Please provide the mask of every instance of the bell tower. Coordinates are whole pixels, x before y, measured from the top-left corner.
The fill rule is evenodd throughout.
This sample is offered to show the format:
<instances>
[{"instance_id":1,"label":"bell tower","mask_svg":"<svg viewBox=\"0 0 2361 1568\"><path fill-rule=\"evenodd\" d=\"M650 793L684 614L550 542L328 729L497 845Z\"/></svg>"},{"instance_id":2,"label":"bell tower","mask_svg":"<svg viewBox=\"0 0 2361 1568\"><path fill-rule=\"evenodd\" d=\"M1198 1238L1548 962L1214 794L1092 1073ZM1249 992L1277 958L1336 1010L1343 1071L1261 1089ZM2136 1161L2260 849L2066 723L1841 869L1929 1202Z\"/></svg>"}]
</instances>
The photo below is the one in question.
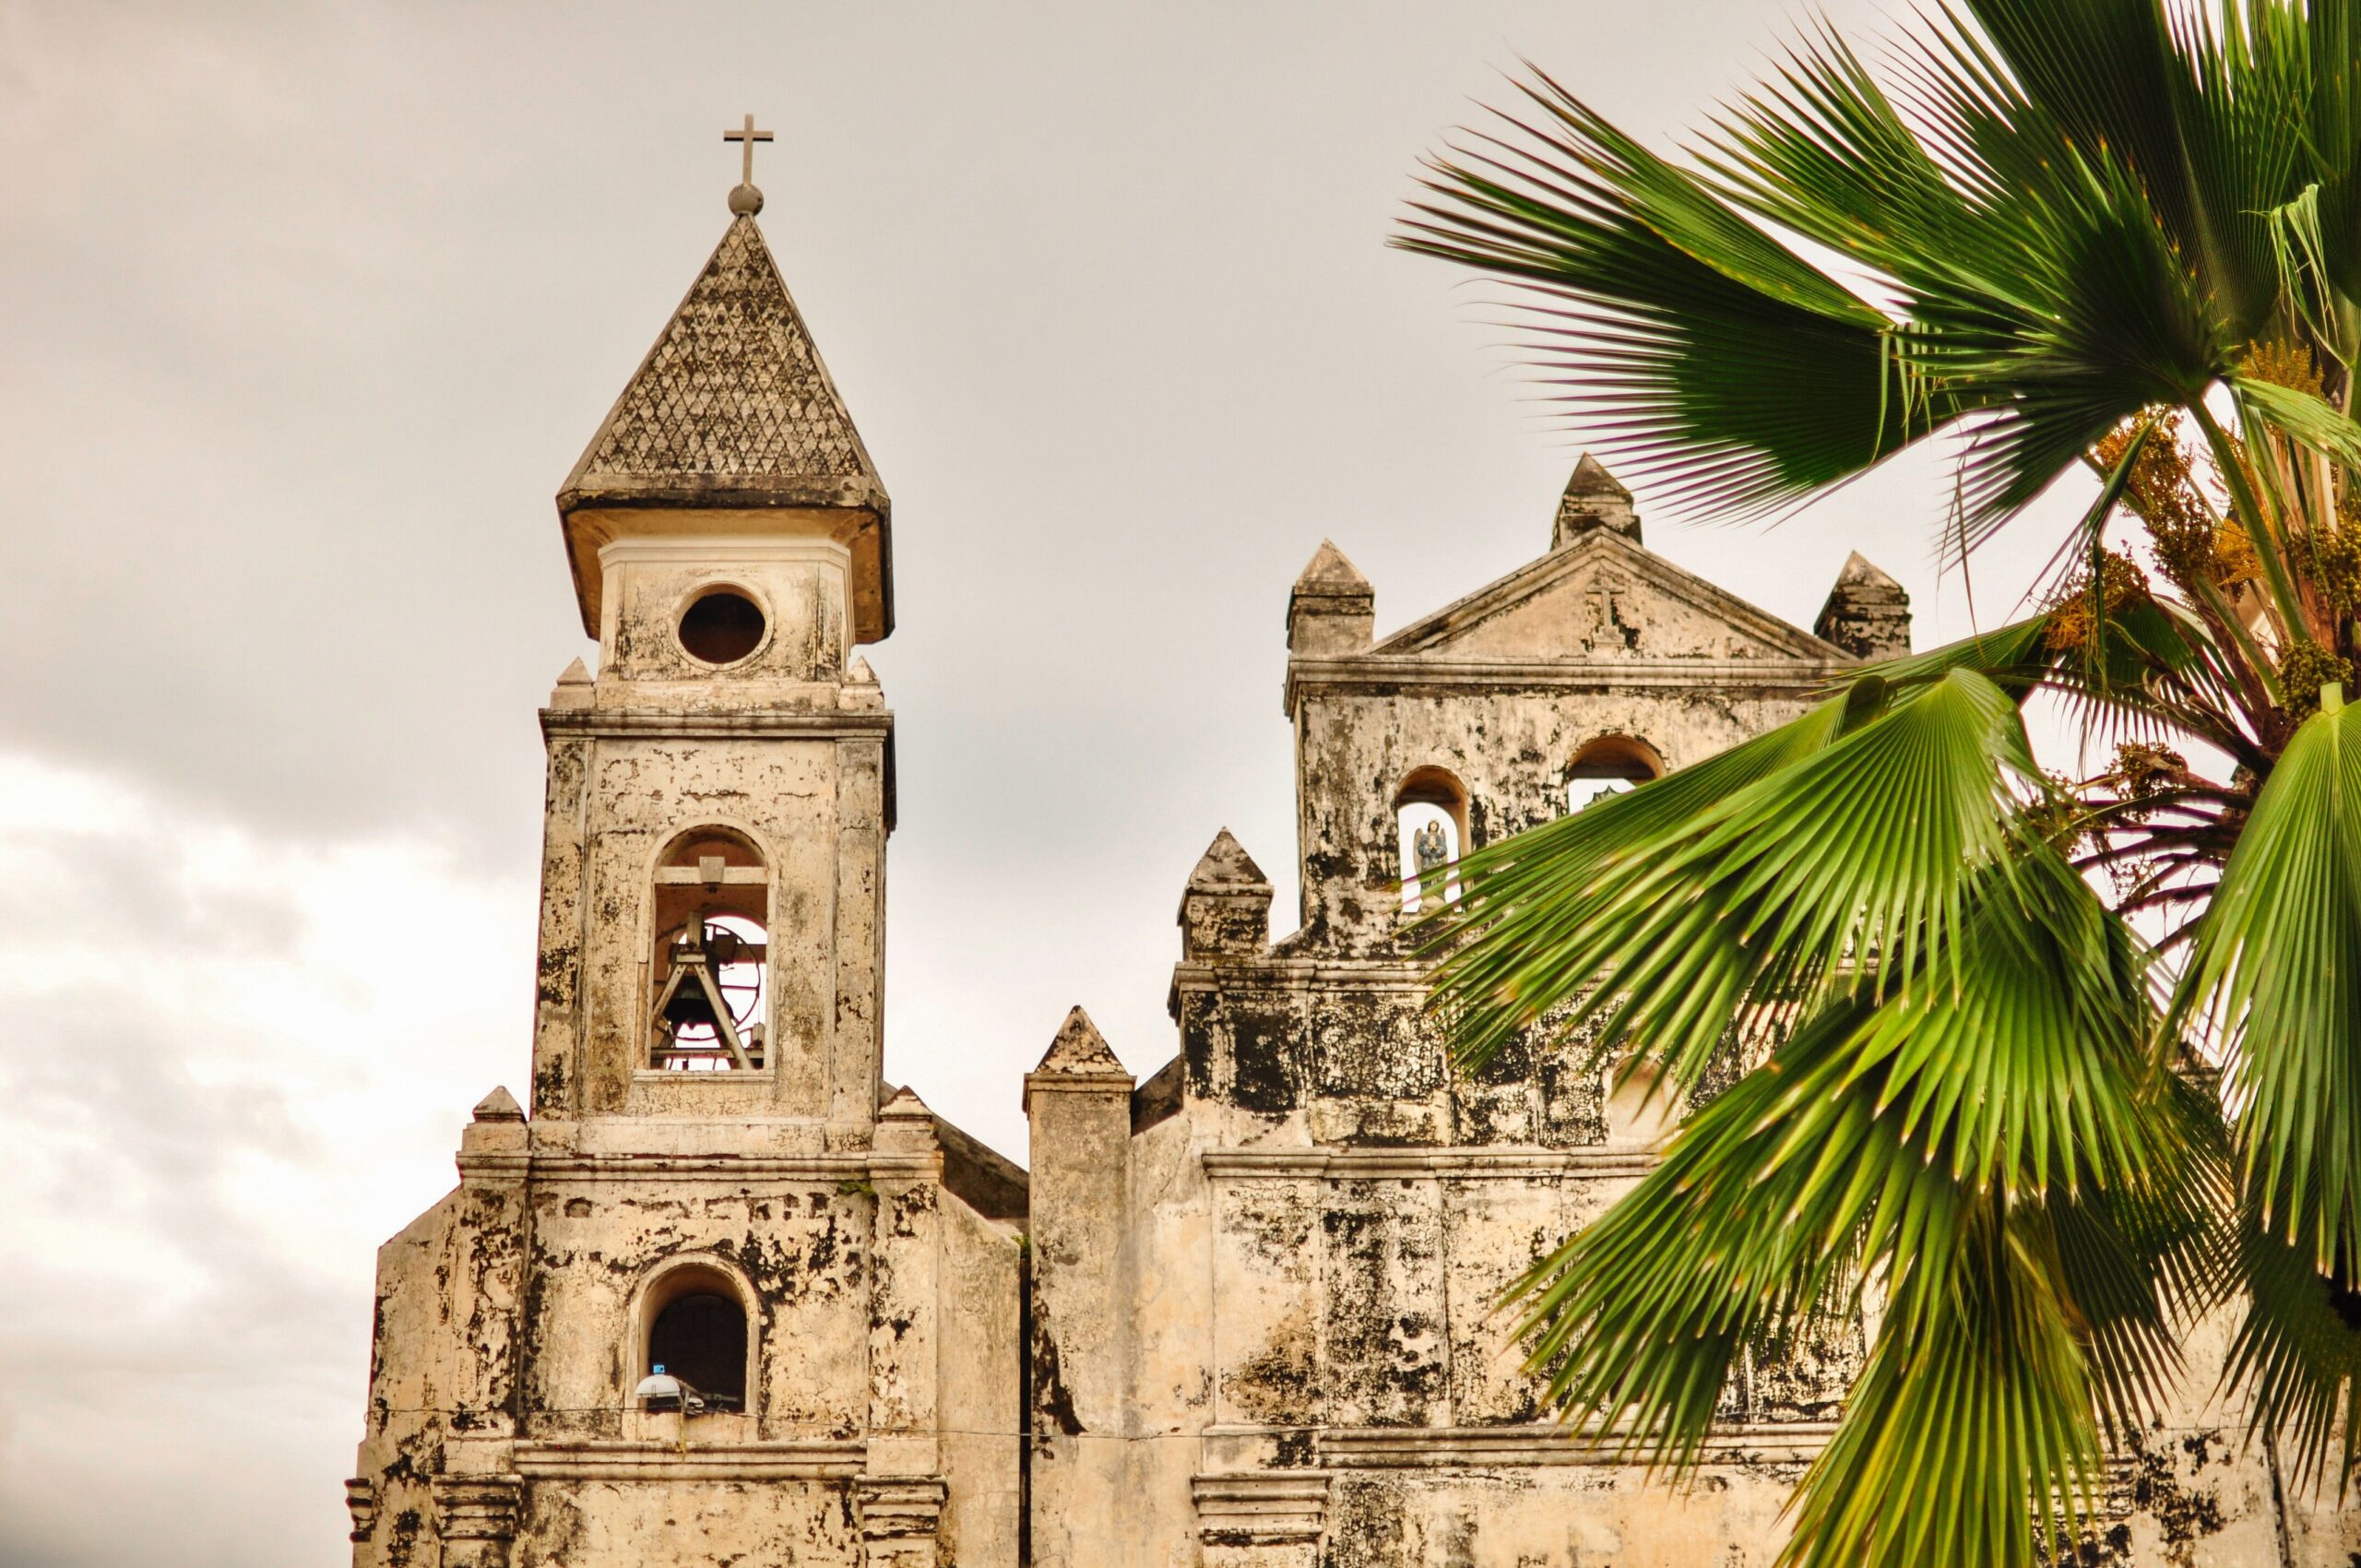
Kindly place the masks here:
<instances>
[{"instance_id":1,"label":"bell tower","mask_svg":"<svg viewBox=\"0 0 2361 1568\"><path fill-rule=\"evenodd\" d=\"M893 625L888 497L754 220L762 197L745 183L733 195L730 226L564 482L556 505L585 627L600 644L597 679L568 671L541 717L550 764L532 1107L537 1117L765 1117L810 1123L834 1142L863 1141L878 1099L884 842L891 826L891 718L857 645L884 638Z\"/></svg>"},{"instance_id":2,"label":"bell tower","mask_svg":"<svg viewBox=\"0 0 2361 1568\"><path fill-rule=\"evenodd\" d=\"M1010 1568L1019 1558L1023 1171L882 1080L881 1015L885 848L893 819L892 716L859 648L892 629L888 497L755 221L763 199L747 178L730 194L730 224L561 488L556 509L584 625L599 645L596 677L575 661L539 717L549 754L529 1110L503 1088L487 1095L460 1138L457 1187L380 1249L368 1418L349 1493L356 1568L685 1568L719 1562L794 1562L812 1568Z\"/></svg>"}]
</instances>

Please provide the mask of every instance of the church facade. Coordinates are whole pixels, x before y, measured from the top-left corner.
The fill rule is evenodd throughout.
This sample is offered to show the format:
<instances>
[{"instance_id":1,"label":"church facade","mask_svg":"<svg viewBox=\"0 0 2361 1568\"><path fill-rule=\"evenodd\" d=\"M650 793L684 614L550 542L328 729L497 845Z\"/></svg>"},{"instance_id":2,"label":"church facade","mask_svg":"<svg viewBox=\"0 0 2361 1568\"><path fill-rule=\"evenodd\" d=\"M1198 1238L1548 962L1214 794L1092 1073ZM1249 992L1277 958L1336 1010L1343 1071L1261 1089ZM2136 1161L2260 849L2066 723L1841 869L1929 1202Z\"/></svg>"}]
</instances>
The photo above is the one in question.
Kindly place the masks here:
<instances>
[{"instance_id":1,"label":"church facade","mask_svg":"<svg viewBox=\"0 0 2361 1568\"><path fill-rule=\"evenodd\" d=\"M1575 1443L1544 1417L1494 1301L1504 1281L1644 1175L1673 1112L1538 1046L1457 1075L1429 1025L1407 922L1453 892L1455 855L1720 750L1797 714L1850 664L1908 647L1906 596L1857 555L1806 632L1649 552L1629 493L1584 458L1528 565L1379 639L1372 586L1323 542L1287 597L1286 713L1296 736L1299 911L1275 940L1269 880L1225 830L1179 891L1171 1062L1138 1082L1076 1008L1024 1083L1029 1170L980 1146L889 1080L880 1028L895 719L858 647L893 630L889 499L755 223L761 198L742 184L730 228L557 497L564 547L599 669L569 668L540 717L549 753L536 1018L527 1103L495 1088L462 1133L457 1189L381 1249L365 1433L349 1491L355 1568L1541 1568L1771 1562L1788 1488L1826 1438L1861 1345L1861 1324L1748 1355L1701 1477L1678 1493ZM2343 1564L2349 1526L2286 1501L2230 1419L2192 1409L2127 1468L2116 1523L2088 1562Z\"/></svg>"}]
</instances>

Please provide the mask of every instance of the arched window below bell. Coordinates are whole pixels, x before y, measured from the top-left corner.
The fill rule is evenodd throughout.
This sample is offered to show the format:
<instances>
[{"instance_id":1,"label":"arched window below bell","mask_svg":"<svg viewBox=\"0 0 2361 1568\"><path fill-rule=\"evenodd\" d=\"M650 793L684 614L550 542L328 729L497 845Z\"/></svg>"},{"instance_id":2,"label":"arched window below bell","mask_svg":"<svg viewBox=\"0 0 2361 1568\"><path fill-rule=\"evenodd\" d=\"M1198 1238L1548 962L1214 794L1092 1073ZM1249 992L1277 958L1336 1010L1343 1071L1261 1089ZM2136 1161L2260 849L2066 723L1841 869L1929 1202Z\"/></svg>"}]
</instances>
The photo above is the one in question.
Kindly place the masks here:
<instances>
[{"instance_id":1,"label":"arched window below bell","mask_svg":"<svg viewBox=\"0 0 2361 1568\"><path fill-rule=\"evenodd\" d=\"M639 1314L644 1326L639 1362L644 1380L639 1384L641 1403L648 1408L682 1408L692 1413L740 1411L745 1409L751 1356L747 1309L739 1281L720 1267L691 1263L668 1270L649 1286Z\"/></svg>"},{"instance_id":2,"label":"arched window below bell","mask_svg":"<svg viewBox=\"0 0 2361 1568\"><path fill-rule=\"evenodd\" d=\"M1568 767L1566 785L1567 813L1576 813L1599 801L1629 790L1638 784L1662 776L1667 770L1660 754L1644 741L1620 734L1599 737L1583 746Z\"/></svg>"},{"instance_id":3,"label":"arched window below bell","mask_svg":"<svg viewBox=\"0 0 2361 1568\"><path fill-rule=\"evenodd\" d=\"M1455 865L1469 845L1468 797L1465 786L1449 770L1429 765L1408 774L1394 796L1403 907L1405 913L1418 913L1457 899L1461 892Z\"/></svg>"},{"instance_id":4,"label":"arched window below bell","mask_svg":"<svg viewBox=\"0 0 2361 1568\"><path fill-rule=\"evenodd\" d=\"M650 960L650 1065L662 1070L706 1072L761 1069L766 1063L769 888L766 867L758 850L742 835L722 827L702 827L682 834L667 848L655 872L655 940Z\"/></svg>"}]
</instances>

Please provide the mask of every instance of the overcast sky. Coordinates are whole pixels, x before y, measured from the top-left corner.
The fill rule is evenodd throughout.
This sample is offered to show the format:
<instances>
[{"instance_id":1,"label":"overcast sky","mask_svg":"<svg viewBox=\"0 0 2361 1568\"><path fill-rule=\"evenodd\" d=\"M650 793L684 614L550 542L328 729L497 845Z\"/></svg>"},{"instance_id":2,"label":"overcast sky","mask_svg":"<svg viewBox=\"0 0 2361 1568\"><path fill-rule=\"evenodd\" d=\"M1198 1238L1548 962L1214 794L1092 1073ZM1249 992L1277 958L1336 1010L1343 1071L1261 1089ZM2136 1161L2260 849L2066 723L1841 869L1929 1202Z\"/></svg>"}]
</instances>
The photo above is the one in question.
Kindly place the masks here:
<instances>
[{"instance_id":1,"label":"overcast sky","mask_svg":"<svg viewBox=\"0 0 2361 1568\"><path fill-rule=\"evenodd\" d=\"M342 1559L341 1483L362 1425L374 1247L441 1194L472 1101L526 1075L542 756L533 713L581 640L551 497L722 230L738 157L718 134L750 108L779 138L757 158L766 234L895 501L898 632L867 652L898 716L900 826L891 844L887 1074L1021 1159L1020 1078L1077 1002L1143 1075L1173 1049L1163 1004L1181 882L1217 828L1231 826L1294 909L1289 735L1279 707L1287 588L1324 536L1375 581L1382 633L1537 555L1580 442L1536 398L1479 286L1382 245L1427 153L1527 55L1634 130L1667 139L1758 69L1788 9L1774 0L1188 4L217 5L0 2L0 1143L12 1181L0 1218L0 1563L284 1568ZM1933 571L1940 477L1915 464L1773 530L1684 527L1649 514L1650 545L1788 619L1808 624L1849 548L1860 547L1914 593L1923 645L1970 624L1965 587ZM2010 540L1977 567L1974 610L2005 613L2028 564Z\"/></svg>"}]
</instances>

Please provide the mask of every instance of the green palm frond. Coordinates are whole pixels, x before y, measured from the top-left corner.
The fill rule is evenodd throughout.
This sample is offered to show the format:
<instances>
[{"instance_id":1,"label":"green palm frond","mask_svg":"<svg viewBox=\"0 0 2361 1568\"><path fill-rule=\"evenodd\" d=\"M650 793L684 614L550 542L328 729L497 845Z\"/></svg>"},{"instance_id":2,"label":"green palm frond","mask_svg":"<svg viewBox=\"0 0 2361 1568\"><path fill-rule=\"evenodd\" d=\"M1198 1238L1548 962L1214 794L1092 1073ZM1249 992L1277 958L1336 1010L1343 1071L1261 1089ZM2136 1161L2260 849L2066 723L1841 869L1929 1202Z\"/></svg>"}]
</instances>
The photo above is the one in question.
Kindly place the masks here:
<instances>
[{"instance_id":1,"label":"green palm frond","mask_svg":"<svg viewBox=\"0 0 2361 1568\"><path fill-rule=\"evenodd\" d=\"M1922 952L1880 998L1864 989L1833 998L1763 1064L1696 1112L1636 1192L1542 1263L1517 1288L1533 1356L1557 1408L1676 1473L1693 1467L1739 1348L1826 1314L1858 1311L1864 1280L1890 1281L1887 1324L1833 1447L1805 1483L1797 1503L1819 1561L2032 1562L2026 1497L2086 1491L2095 1479L2100 1433L2139 1424L2177 1368L2165 1330L2163 1282L2189 1263L2203 1211L2189 1195L2189 1141L2165 1077L2153 1071L2136 952L2085 885L2042 846L2023 844L1975 877L1948 953ZM1986 1408L1994 1429L1926 1420L1928 1399ZM1928 1464L1961 1478L1930 1494L1923 1487ZM1901 1454L1891 1433L1904 1430L1919 1446Z\"/></svg>"},{"instance_id":2,"label":"green palm frond","mask_svg":"<svg viewBox=\"0 0 2361 1568\"><path fill-rule=\"evenodd\" d=\"M1884 953L1904 966L1942 946L1961 917L1967 881L2003 854L2000 816L2011 780L2039 779L2014 702L1982 674L1959 667L1926 683L1896 690L1867 678L1807 718L1712 761L1519 839L1516 855L1472 856L1463 874L1468 914L1444 932L1458 943L1440 969L1463 1060L1479 1063L1576 991L1599 981L1558 1028L1568 1036L1611 1016L1596 1050L1603 1053L1635 1035L1646 1039L1680 1084L1691 1083L1711 1060L1732 1014L1747 1003L1790 1005L1878 979L1888 968L1854 962L1862 953ZM1881 847L1870 856L1837 840L1852 834Z\"/></svg>"},{"instance_id":3,"label":"green palm frond","mask_svg":"<svg viewBox=\"0 0 2361 1568\"><path fill-rule=\"evenodd\" d=\"M2292 1243L2249 1206L2240 1215L2236 1260L2247 1303L2231 1350L2225 1381L2251 1389L2255 1402L2248 1424L2257 1431L2280 1434L2299 1476L2336 1475L2341 1496L2350 1485L2361 1448L2361 1295L2350 1283L2324 1278L2312 1263L2316 1238L2304 1234Z\"/></svg>"},{"instance_id":4,"label":"green palm frond","mask_svg":"<svg viewBox=\"0 0 2361 1568\"><path fill-rule=\"evenodd\" d=\"M2161 4L2105 0L1980 0L1897 45L1898 82L1889 90L1833 33L1820 30L1791 49L1775 78L1722 115L1692 171L1650 154L1545 75L1524 87L1541 111L1441 160L1399 244L1509 278L1538 291L1536 349L1574 412L1677 506L1738 516L1821 493L1937 431L1958 428L1969 544L2037 496L2114 425L2146 407L2196 403L2254 339L2307 327L2286 292L2272 214L2354 160L2349 140L2323 155L2303 132L2308 113L2338 136L2349 116L2342 77L2319 61L2301 9L2279 3L2176 24ZM2323 256L2353 232L2342 184L2319 198ZM1779 242L1797 234L1841 255L1859 277L1845 283Z\"/></svg>"},{"instance_id":5,"label":"green palm frond","mask_svg":"<svg viewBox=\"0 0 2361 1568\"><path fill-rule=\"evenodd\" d=\"M2101 478L2026 619L1942 648L1856 671L1804 716L1733 751L1468 857L1460 901L1424 921L1441 1020L1464 1066L1520 1040L1572 1044L1592 1067L1649 1056L1691 1089L1738 1042L1762 1060L1691 1115L1636 1190L1539 1262L1513 1292L1551 1403L1623 1452L1676 1472L1693 1468L1732 1369L1749 1348L1849 1313L1883 1314L1835 1435L1797 1491L1789 1564L2027 1562L2088 1504L2105 1451L2150 1419L2194 1321L2243 1298L2227 1381L2304 1472L2352 1479L2361 1359L2361 731L2332 688L2361 674L2361 0L1938 0L1873 67L1828 27L1813 29L1677 160L1650 151L1537 72L1520 112L1435 162L1398 244L1508 279L1532 313L1536 360L1583 425L1674 506L1723 518L1799 505L1937 436L1957 464L1941 542L1956 559L2070 474ZM2042 772L2018 709L2038 695L2117 754L2083 778Z\"/></svg>"},{"instance_id":6,"label":"green palm frond","mask_svg":"<svg viewBox=\"0 0 2361 1568\"><path fill-rule=\"evenodd\" d=\"M1563 394L1612 428L1618 445L1699 505L1761 510L1839 481L1949 417L1909 376L1888 318L1727 208L1698 180L1639 147L1545 78L1525 89L1542 118L1531 128L1511 121L1505 136L1478 138L1458 160L1440 163L1429 185L1439 200L1418 204L1410 246L1533 284L1551 300L1538 320L1555 362L1580 370ZM1773 383L1790 394L1775 403L1754 394Z\"/></svg>"},{"instance_id":7,"label":"green palm frond","mask_svg":"<svg viewBox=\"0 0 2361 1568\"><path fill-rule=\"evenodd\" d=\"M2184 1007L2216 1021L2228 1051L2230 1082L2244 1130L2248 1177L2260 1188L2263 1221L2289 1239L2303 1232L2314 1236L2314 1265L2323 1271L2361 1257L2361 711L2341 707L2316 715L2296 733L2259 797L2199 934L2182 996Z\"/></svg>"},{"instance_id":8,"label":"green palm frond","mask_svg":"<svg viewBox=\"0 0 2361 1568\"><path fill-rule=\"evenodd\" d=\"M2051 1500L2069 1537L2094 1509L2101 1469L2099 1443L2088 1413L2087 1374L2053 1277L2027 1263L2039 1242L1996 1206L1952 1194L1955 1217L1939 1239L1949 1245L1913 1264L1897 1278L1883 1331L1849 1400L1845 1420L1797 1490L1797 1533L1781 1562L1839 1563L1984 1563L1999 1568L2030 1568L2041 1560L2035 1528L2050 1521L2027 1509L2027 1498Z\"/></svg>"}]
</instances>

